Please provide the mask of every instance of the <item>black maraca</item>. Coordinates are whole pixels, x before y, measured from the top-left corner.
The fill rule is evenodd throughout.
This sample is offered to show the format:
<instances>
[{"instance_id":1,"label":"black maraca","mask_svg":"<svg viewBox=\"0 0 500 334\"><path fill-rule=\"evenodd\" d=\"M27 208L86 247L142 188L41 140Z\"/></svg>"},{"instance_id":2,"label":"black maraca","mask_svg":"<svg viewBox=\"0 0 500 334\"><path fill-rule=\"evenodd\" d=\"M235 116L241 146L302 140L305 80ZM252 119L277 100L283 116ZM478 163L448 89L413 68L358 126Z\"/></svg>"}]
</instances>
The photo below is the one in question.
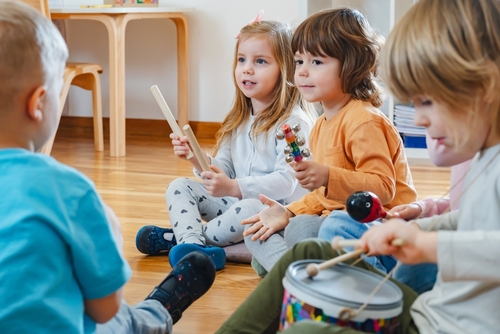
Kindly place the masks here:
<instances>
[{"instance_id":1,"label":"black maraca","mask_svg":"<svg viewBox=\"0 0 500 334\"><path fill-rule=\"evenodd\" d=\"M346 210L350 216L350 217L359 222L364 223L368 223L380 218L387 219L393 218L383 207L380 200L374 193L366 191L358 191L349 196L346 202Z\"/></svg>"}]
</instances>

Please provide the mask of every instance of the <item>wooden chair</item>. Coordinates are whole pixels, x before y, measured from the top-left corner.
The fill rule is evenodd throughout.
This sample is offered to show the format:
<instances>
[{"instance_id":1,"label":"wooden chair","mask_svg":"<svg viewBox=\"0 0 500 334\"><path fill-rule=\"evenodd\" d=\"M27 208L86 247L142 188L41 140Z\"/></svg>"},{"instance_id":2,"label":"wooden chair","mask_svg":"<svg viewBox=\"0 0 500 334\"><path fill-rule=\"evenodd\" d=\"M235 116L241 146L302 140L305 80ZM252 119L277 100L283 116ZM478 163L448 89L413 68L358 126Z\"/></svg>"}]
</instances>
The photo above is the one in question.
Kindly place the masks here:
<instances>
[{"instance_id":1,"label":"wooden chair","mask_svg":"<svg viewBox=\"0 0 500 334\"><path fill-rule=\"evenodd\" d=\"M59 114L61 117L70 86L74 85L92 92L93 116L94 140L95 151L103 151L103 131L102 110L101 87L99 74L103 72L100 65L92 63L72 63L68 62L65 67L63 88L61 93ZM20 0L39 10L44 15L50 19L50 13L48 0ZM55 135L46 143L41 152L45 154L50 155L55 137Z\"/></svg>"}]
</instances>

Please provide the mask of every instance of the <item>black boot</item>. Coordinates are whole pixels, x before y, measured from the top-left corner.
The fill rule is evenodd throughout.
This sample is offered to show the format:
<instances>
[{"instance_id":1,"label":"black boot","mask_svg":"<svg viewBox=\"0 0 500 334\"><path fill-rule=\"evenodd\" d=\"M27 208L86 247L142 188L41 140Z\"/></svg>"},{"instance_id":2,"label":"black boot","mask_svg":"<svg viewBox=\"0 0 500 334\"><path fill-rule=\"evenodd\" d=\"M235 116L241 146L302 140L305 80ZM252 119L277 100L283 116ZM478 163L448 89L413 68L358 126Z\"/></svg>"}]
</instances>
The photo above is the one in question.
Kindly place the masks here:
<instances>
[{"instance_id":1,"label":"black boot","mask_svg":"<svg viewBox=\"0 0 500 334\"><path fill-rule=\"evenodd\" d=\"M182 312L188 308L192 303L203 295L211 286L215 278L215 267L211 259L206 255L197 251L188 254L179 261L161 284L154 289L146 299L154 299L160 301L166 308L172 317L174 325L181 317Z\"/></svg>"}]
</instances>

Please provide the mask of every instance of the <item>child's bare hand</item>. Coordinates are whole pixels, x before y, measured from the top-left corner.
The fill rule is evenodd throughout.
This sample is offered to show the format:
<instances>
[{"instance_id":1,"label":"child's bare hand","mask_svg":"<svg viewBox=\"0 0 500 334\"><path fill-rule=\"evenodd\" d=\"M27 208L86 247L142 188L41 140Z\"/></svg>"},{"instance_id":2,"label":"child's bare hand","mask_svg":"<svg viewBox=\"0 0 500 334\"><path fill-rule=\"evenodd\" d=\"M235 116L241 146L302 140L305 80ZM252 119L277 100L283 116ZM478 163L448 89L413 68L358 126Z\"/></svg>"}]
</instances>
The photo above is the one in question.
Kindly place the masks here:
<instances>
[{"instance_id":1,"label":"child's bare hand","mask_svg":"<svg viewBox=\"0 0 500 334\"><path fill-rule=\"evenodd\" d=\"M205 188L209 194L215 197L231 196L234 197L241 198L241 192L239 188L237 181L228 177L219 167L213 165L209 165L212 171L199 173L204 180L203 181Z\"/></svg>"},{"instance_id":2,"label":"child's bare hand","mask_svg":"<svg viewBox=\"0 0 500 334\"><path fill-rule=\"evenodd\" d=\"M419 218L422 213L421 207L415 204L411 203L412 204L407 204L399 205L395 207L392 208L389 212L392 216L406 220L410 220Z\"/></svg>"},{"instance_id":3,"label":"child's bare hand","mask_svg":"<svg viewBox=\"0 0 500 334\"><path fill-rule=\"evenodd\" d=\"M251 239L253 241L259 240L264 241L276 232L285 228L288 225L291 212L279 203L261 194L259 198L263 204L267 205L270 207L255 215L242 221L241 224L253 224L251 227L244 231L243 236L253 235Z\"/></svg>"},{"instance_id":4,"label":"child's bare hand","mask_svg":"<svg viewBox=\"0 0 500 334\"><path fill-rule=\"evenodd\" d=\"M190 149L189 142L188 138L186 136L180 137L176 134L172 133L168 136L172 139L172 143L174 150L174 154L178 157L182 159L186 159ZM197 157L193 157L191 160L193 163L197 162L196 158Z\"/></svg>"},{"instance_id":5,"label":"child's bare hand","mask_svg":"<svg viewBox=\"0 0 500 334\"><path fill-rule=\"evenodd\" d=\"M437 259L436 253L437 243L437 232L427 232L421 231L417 224L409 224L405 221L398 219L391 219L380 225L374 226L367 231L361 238L362 243L369 251L369 255L387 255L392 254L403 263L412 264L427 262L435 263ZM391 243L396 239L400 239L404 241L404 245L400 246L396 246Z\"/></svg>"},{"instance_id":6,"label":"child's bare hand","mask_svg":"<svg viewBox=\"0 0 500 334\"><path fill-rule=\"evenodd\" d=\"M302 160L291 165L295 172L295 176L302 187L310 190L314 190L323 186L327 187L328 183L329 171L329 167L312 161L306 161Z\"/></svg>"}]
</instances>

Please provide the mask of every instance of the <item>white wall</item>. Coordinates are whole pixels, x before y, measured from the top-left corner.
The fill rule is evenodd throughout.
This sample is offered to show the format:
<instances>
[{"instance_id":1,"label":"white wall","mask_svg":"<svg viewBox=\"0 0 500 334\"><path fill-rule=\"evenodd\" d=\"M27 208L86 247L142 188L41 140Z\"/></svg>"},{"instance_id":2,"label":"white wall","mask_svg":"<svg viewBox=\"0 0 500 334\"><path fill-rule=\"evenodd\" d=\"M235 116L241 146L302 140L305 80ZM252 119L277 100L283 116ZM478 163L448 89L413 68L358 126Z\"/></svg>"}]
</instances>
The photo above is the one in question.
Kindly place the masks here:
<instances>
[{"instance_id":1,"label":"white wall","mask_svg":"<svg viewBox=\"0 0 500 334\"><path fill-rule=\"evenodd\" d=\"M386 36L395 20L412 4L413 0L229 0L160 0L160 6L190 7L195 9L186 13L189 32L189 72L189 117L191 121L212 122L221 122L231 105L234 93L231 70L235 41L234 37L242 26L256 16L262 8L265 12L264 19L289 22L296 26L309 15L327 7L349 6L360 9L378 32ZM158 85L173 112L177 114L177 70L175 25L168 20L141 20L128 22L126 37L126 118L164 119L149 89L154 84ZM101 75L103 99L104 115L109 117L108 43L106 30L100 22L68 20L67 25L67 35L71 61L90 61L100 63L105 72ZM90 93L72 86L69 99L69 115L78 116L92 116ZM389 108L387 104L381 108L387 115Z\"/></svg>"},{"instance_id":2,"label":"white wall","mask_svg":"<svg viewBox=\"0 0 500 334\"><path fill-rule=\"evenodd\" d=\"M264 19L284 21L299 24L299 0L254 0L250 1L236 0L160 0L160 6L192 7L196 9L186 14L188 22L190 55L189 98L190 120L205 122L221 122L230 107L234 93L231 69L235 41L234 37L245 24L257 15L262 8L265 12ZM140 20L129 22L126 34L126 118L164 119L149 89L152 85L157 84L173 112L177 114L177 71L175 25L168 20ZM71 61L92 61L101 64L105 72L101 75L103 99L104 115L109 116L108 38L106 30L100 22L68 20L67 35ZM73 86L70 93L69 106L69 115L78 116L92 116L90 93Z\"/></svg>"}]
</instances>

